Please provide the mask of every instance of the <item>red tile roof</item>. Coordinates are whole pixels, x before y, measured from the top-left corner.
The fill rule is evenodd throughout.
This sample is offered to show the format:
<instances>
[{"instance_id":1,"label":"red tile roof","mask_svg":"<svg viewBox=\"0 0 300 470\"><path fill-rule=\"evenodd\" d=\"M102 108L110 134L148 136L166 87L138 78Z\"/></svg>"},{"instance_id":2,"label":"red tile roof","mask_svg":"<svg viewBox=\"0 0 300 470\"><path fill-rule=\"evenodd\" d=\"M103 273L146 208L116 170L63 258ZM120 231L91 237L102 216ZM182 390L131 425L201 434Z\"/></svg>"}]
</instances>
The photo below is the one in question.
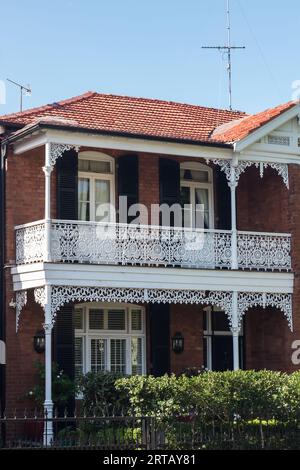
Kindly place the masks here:
<instances>
[{"instance_id":1,"label":"red tile roof","mask_svg":"<svg viewBox=\"0 0 300 470\"><path fill-rule=\"evenodd\" d=\"M153 99L137 98L88 92L79 96L40 107L12 114L0 116L0 124L10 124L20 127L29 126L39 122L50 123L55 126L61 126L106 132L126 134L130 135L209 143L230 143L243 137L269 120L291 107L295 103L290 103L256 115L251 116L239 111L231 111Z\"/></svg>"},{"instance_id":2,"label":"red tile roof","mask_svg":"<svg viewBox=\"0 0 300 470\"><path fill-rule=\"evenodd\" d=\"M295 106L298 102L292 101L275 107L254 115L247 116L237 121L221 126L215 130L212 134L211 138L215 141L226 142L235 142L240 140L246 137L254 131L266 124L286 111L290 109Z\"/></svg>"}]
</instances>

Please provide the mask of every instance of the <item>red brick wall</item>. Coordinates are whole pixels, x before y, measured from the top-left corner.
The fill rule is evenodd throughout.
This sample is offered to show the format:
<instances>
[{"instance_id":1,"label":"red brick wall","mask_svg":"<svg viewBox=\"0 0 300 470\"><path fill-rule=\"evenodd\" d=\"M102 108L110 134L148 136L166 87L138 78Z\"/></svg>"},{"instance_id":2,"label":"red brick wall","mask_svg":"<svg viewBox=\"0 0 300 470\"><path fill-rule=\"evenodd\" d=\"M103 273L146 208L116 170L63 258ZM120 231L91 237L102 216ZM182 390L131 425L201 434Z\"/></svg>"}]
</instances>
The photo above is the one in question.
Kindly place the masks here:
<instances>
[{"instance_id":1,"label":"red brick wall","mask_svg":"<svg viewBox=\"0 0 300 470\"><path fill-rule=\"evenodd\" d=\"M269 168L265 169L263 178L260 179L259 168L251 167L241 176L237 190L237 222L239 230L264 232L288 232L289 228L288 217L289 205L288 207L289 193L281 178L276 171Z\"/></svg>"},{"instance_id":2,"label":"red brick wall","mask_svg":"<svg viewBox=\"0 0 300 470\"><path fill-rule=\"evenodd\" d=\"M289 340L289 330L287 322L280 310L269 308L265 310L257 308L251 310L246 314L245 321L245 369L252 369L287 370L287 350L286 345Z\"/></svg>"},{"instance_id":3,"label":"red brick wall","mask_svg":"<svg viewBox=\"0 0 300 470\"><path fill-rule=\"evenodd\" d=\"M201 368L203 365L203 314L201 306L193 305L171 305L170 312L170 334L171 338L178 332L182 333L185 341L184 344L184 352L180 354L176 354L171 349L171 371L177 374L182 373L185 369L192 368Z\"/></svg>"},{"instance_id":4,"label":"red brick wall","mask_svg":"<svg viewBox=\"0 0 300 470\"><path fill-rule=\"evenodd\" d=\"M19 331L16 335L15 310L7 306L7 323L6 327L7 343L7 357L6 380L6 407L7 411L12 411L13 409L24 410L24 408L33 409L36 407L36 403L32 400L27 399L26 396L37 381L37 371L34 364L38 361L44 361L44 355L35 352L33 346L33 338L36 332L42 329L43 319L43 313L41 307L34 302L32 291L28 291L28 301L27 305L22 311L19 325ZM11 285L7 290L7 304L13 298L11 289ZM9 282L9 276L7 276Z\"/></svg>"},{"instance_id":5,"label":"red brick wall","mask_svg":"<svg viewBox=\"0 0 300 470\"><path fill-rule=\"evenodd\" d=\"M158 215L159 217L158 211L153 211L153 214L151 216L151 204L159 204L160 199L159 188L159 156L155 155L147 154L139 154L139 203L143 204L147 207L148 211L148 221L144 221L150 224L157 225L159 222ZM156 222L152 220L153 217L158 219Z\"/></svg>"}]
</instances>

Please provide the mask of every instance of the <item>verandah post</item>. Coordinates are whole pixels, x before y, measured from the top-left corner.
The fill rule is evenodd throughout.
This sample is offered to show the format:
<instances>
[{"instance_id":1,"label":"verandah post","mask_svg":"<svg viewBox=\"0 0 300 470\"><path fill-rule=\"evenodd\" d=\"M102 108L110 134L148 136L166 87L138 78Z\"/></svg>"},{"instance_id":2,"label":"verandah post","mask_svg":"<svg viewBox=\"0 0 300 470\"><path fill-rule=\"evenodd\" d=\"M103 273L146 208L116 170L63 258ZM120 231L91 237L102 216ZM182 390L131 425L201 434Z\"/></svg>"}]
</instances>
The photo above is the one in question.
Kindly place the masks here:
<instances>
[{"instance_id":1,"label":"verandah post","mask_svg":"<svg viewBox=\"0 0 300 470\"><path fill-rule=\"evenodd\" d=\"M44 413L46 420L44 423L44 445L49 446L53 439L53 422L51 421L53 417L52 385L52 330L53 328L51 310L51 286L47 285L45 287L45 321L44 325L45 335L45 390Z\"/></svg>"},{"instance_id":2,"label":"verandah post","mask_svg":"<svg viewBox=\"0 0 300 470\"><path fill-rule=\"evenodd\" d=\"M229 186L231 191L231 230L232 234L231 245L232 252L231 269L236 270L238 269L238 264L237 241L237 227L236 204L236 191L237 185L236 172L236 168L233 162L231 162L231 169Z\"/></svg>"},{"instance_id":3,"label":"verandah post","mask_svg":"<svg viewBox=\"0 0 300 470\"><path fill-rule=\"evenodd\" d=\"M45 235L45 249L44 262L51 262L51 175L52 171L51 158L51 143L45 143L45 165L43 168L45 175Z\"/></svg>"},{"instance_id":4,"label":"verandah post","mask_svg":"<svg viewBox=\"0 0 300 470\"><path fill-rule=\"evenodd\" d=\"M232 324L231 328L233 344L233 370L236 370L235 371L240 369L239 350L239 337L240 329L238 315L238 292L234 291L236 292L232 292Z\"/></svg>"}]
</instances>

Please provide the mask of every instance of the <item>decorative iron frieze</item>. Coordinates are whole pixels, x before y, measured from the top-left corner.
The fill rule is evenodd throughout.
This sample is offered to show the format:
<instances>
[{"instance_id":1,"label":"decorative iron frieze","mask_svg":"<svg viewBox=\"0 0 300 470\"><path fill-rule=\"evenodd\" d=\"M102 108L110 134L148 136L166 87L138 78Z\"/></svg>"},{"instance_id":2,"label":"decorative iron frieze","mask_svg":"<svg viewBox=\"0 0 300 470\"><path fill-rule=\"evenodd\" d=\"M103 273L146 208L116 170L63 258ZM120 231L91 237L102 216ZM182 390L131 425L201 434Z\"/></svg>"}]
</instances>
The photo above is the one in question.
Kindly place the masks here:
<instances>
[{"instance_id":1,"label":"decorative iron frieze","mask_svg":"<svg viewBox=\"0 0 300 470\"><path fill-rule=\"evenodd\" d=\"M273 307L279 309L283 313L287 320L290 330L293 331L292 304L292 294L270 293L259 293L252 292L248 293L238 293L238 322L240 328L243 317L247 311L251 308L256 307Z\"/></svg>"},{"instance_id":2,"label":"decorative iron frieze","mask_svg":"<svg viewBox=\"0 0 300 470\"><path fill-rule=\"evenodd\" d=\"M27 303L27 291L17 291L16 294L16 332L18 332L20 317L22 309L24 308Z\"/></svg>"},{"instance_id":3,"label":"decorative iron frieze","mask_svg":"<svg viewBox=\"0 0 300 470\"><path fill-rule=\"evenodd\" d=\"M65 152L74 149L78 152L80 147L76 145L69 144L65 144L51 143L50 146L50 164L53 168L54 167L57 159L61 157L64 153Z\"/></svg>"}]
</instances>

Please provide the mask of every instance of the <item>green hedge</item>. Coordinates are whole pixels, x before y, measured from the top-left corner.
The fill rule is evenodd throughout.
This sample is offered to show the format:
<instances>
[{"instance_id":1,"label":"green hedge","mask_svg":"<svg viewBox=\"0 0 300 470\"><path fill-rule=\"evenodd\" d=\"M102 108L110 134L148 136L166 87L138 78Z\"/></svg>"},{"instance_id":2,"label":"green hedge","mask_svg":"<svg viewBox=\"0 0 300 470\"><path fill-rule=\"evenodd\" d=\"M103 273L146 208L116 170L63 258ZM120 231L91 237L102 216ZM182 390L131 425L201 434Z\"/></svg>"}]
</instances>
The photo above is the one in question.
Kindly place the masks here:
<instances>
[{"instance_id":1,"label":"green hedge","mask_svg":"<svg viewBox=\"0 0 300 470\"><path fill-rule=\"evenodd\" d=\"M171 375L158 378L150 376L137 376L122 378L108 373L94 374L90 373L81 379L80 386L85 410L91 414L136 416L136 428L131 430L138 436L141 431L141 417L155 417L151 420L158 449L297 449L300 445L300 372L289 375L284 373L267 371L239 371L235 372L204 372L192 377ZM98 423L89 429L85 427L80 431L89 439L102 439L104 428ZM123 430L108 420L105 426L105 432L117 437L122 435L123 444L127 445Z\"/></svg>"},{"instance_id":2,"label":"green hedge","mask_svg":"<svg viewBox=\"0 0 300 470\"><path fill-rule=\"evenodd\" d=\"M238 371L236 372L206 372L194 377L181 376L177 378L175 375L156 378L149 376L138 376L118 379L115 384L117 392L123 396L127 396L129 400L129 412L141 416L154 415L163 419L172 418L176 416L196 416L208 423L216 420L225 423L229 423L238 420L242 421L259 420L273 420L283 422L300 423L300 372L289 375L284 373L267 371Z\"/></svg>"},{"instance_id":3,"label":"green hedge","mask_svg":"<svg viewBox=\"0 0 300 470\"><path fill-rule=\"evenodd\" d=\"M198 416L202 421L209 423L216 420L223 423L231 423L237 420L247 422L252 420L300 423L300 371L290 375L284 373L267 371L263 371L209 372L205 372L193 377L182 376L178 377L174 375L155 378L151 376L135 376L123 378L115 374L105 373L90 373L82 377L79 382L79 391L82 395L84 409L88 412L119 415L154 416L163 420L181 416Z\"/></svg>"}]
</instances>

